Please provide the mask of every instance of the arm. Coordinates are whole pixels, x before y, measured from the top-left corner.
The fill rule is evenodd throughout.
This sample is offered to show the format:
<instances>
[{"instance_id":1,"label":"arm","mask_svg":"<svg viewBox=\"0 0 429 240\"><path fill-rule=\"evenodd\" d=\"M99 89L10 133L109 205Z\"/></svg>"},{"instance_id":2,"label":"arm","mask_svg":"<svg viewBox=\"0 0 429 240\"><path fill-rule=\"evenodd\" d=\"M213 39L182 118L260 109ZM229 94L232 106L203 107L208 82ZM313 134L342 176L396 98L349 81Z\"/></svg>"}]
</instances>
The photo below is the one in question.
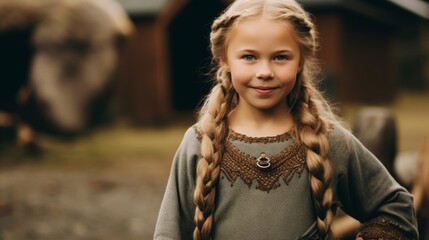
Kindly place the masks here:
<instances>
[{"instance_id":1,"label":"arm","mask_svg":"<svg viewBox=\"0 0 429 240\"><path fill-rule=\"evenodd\" d=\"M189 128L186 132L181 144L178 149L174 158L169 178L164 196L159 213L155 229L154 239L158 240L187 239L192 239L194 227L193 219L195 208L193 201L193 195L195 183L195 170L196 164L199 158L199 143L193 128Z\"/></svg>"},{"instance_id":2,"label":"arm","mask_svg":"<svg viewBox=\"0 0 429 240\"><path fill-rule=\"evenodd\" d=\"M395 181L378 159L363 146L357 139L344 129L335 129L331 135L331 151L329 157L333 163L337 198L341 203L343 210L350 215L364 224L357 235L366 239L375 239L379 238L390 239L418 239L417 226L412 197L406 190Z\"/></svg>"}]
</instances>

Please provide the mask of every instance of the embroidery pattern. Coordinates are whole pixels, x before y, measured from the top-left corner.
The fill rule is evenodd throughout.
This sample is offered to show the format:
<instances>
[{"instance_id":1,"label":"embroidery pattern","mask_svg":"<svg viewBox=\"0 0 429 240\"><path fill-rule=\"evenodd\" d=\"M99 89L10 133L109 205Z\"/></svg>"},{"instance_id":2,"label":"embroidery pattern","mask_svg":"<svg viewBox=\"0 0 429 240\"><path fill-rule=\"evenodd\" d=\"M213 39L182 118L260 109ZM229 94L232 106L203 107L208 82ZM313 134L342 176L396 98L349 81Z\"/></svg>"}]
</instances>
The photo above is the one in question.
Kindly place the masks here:
<instances>
[{"instance_id":1,"label":"embroidery pattern","mask_svg":"<svg viewBox=\"0 0 429 240\"><path fill-rule=\"evenodd\" d=\"M406 240L413 240L417 238L411 235L407 232L398 224L390 220L383 217L378 217L364 224L360 229L358 235L359 237L363 237L365 239L373 239Z\"/></svg>"},{"instance_id":2,"label":"embroidery pattern","mask_svg":"<svg viewBox=\"0 0 429 240\"><path fill-rule=\"evenodd\" d=\"M194 123L193 127L199 141L203 140L202 139L202 136L203 134L201 130L196 123L195 125Z\"/></svg>"},{"instance_id":3,"label":"embroidery pattern","mask_svg":"<svg viewBox=\"0 0 429 240\"><path fill-rule=\"evenodd\" d=\"M262 143L266 144L267 143L280 142L284 142L290 139L292 135L288 132L276 136L268 137L251 137L238 133L237 133L232 130L230 130L228 138L233 141L235 140L242 141L248 143Z\"/></svg>"},{"instance_id":4,"label":"embroidery pattern","mask_svg":"<svg viewBox=\"0 0 429 240\"><path fill-rule=\"evenodd\" d=\"M295 143L279 153L271 157L271 164L270 168L265 170L257 167L256 163L257 159L243 152L234 146L230 141L226 141L225 151L221 167L221 169L224 173L226 177L231 183L231 185L240 177L250 188L254 180L256 180L257 184L256 188L267 192L280 186L280 177L288 185L295 174L301 175L305 167L306 155L305 149L302 145Z\"/></svg>"}]
</instances>

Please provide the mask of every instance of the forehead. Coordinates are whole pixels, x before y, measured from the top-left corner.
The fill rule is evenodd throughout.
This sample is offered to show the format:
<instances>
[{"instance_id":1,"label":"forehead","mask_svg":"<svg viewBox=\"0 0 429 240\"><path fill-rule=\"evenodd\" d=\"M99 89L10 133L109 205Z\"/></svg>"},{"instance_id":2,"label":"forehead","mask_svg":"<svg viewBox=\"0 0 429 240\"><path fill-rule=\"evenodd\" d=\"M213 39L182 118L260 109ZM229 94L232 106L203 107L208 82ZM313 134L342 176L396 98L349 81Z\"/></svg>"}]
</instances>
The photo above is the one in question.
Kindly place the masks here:
<instances>
[{"instance_id":1,"label":"forehead","mask_svg":"<svg viewBox=\"0 0 429 240\"><path fill-rule=\"evenodd\" d=\"M273 19L263 16L246 18L235 23L232 27L227 40L227 46L246 45L254 45L262 47L268 47L276 45L287 46L294 49L298 49L298 43L295 30L290 23Z\"/></svg>"}]
</instances>

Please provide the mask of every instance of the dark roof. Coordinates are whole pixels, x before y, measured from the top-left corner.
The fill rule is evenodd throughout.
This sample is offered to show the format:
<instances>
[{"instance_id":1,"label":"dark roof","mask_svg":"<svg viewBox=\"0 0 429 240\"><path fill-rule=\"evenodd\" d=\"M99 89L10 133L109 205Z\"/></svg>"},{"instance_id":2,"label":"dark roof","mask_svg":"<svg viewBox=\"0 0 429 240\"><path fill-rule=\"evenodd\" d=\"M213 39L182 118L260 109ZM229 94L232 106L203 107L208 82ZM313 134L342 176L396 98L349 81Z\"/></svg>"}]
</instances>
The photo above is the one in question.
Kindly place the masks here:
<instances>
[{"instance_id":1,"label":"dark roof","mask_svg":"<svg viewBox=\"0 0 429 240\"><path fill-rule=\"evenodd\" d=\"M369 16L382 21L393 21L404 12L429 20L429 0L420 0L296 0L309 8L321 8L325 9L338 8ZM155 15L165 7L170 0L117 0L131 16L138 16L147 15L151 16Z\"/></svg>"},{"instance_id":2,"label":"dark roof","mask_svg":"<svg viewBox=\"0 0 429 240\"><path fill-rule=\"evenodd\" d=\"M296 0L301 3L308 8L316 9L318 8L322 8L326 9L331 8L338 8L358 13L360 14L372 16L376 18L383 19L388 21L390 17L391 18L396 18L398 14L405 13L429 20L429 1L415 0Z\"/></svg>"}]
</instances>

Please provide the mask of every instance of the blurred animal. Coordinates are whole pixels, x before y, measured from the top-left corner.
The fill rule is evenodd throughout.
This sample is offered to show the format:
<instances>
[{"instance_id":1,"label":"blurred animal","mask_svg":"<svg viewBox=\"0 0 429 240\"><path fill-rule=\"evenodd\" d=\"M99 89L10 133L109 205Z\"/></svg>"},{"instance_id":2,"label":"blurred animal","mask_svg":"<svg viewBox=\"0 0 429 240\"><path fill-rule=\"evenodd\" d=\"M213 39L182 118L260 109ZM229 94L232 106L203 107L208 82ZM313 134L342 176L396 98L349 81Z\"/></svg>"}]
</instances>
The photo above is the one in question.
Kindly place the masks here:
<instances>
[{"instance_id":1,"label":"blurred animal","mask_svg":"<svg viewBox=\"0 0 429 240\"><path fill-rule=\"evenodd\" d=\"M365 107L356 114L353 131L356 136L383 164L390 173L397 179L397 175L394 170L394 161L397 154L397 139L396 120L393 113L386 108L380 107Z\"/></svg>"},{"instance_id":2,"label":"blurred animal","mask_svg":"<svg viewBox=\"0 0 429 240\"><path fill-rule=\"evenodd\" d=\"M19 142L24 145L34 144L35 140L33 130L64 134L79 134L93 123L97 122L103 114L110 98L109 91L112 86L117 68L120 51L125 39L132 33L132 24L123 9L113 0L0 0L0 138L15 135Z\"/></svg>"}]
</instances>

